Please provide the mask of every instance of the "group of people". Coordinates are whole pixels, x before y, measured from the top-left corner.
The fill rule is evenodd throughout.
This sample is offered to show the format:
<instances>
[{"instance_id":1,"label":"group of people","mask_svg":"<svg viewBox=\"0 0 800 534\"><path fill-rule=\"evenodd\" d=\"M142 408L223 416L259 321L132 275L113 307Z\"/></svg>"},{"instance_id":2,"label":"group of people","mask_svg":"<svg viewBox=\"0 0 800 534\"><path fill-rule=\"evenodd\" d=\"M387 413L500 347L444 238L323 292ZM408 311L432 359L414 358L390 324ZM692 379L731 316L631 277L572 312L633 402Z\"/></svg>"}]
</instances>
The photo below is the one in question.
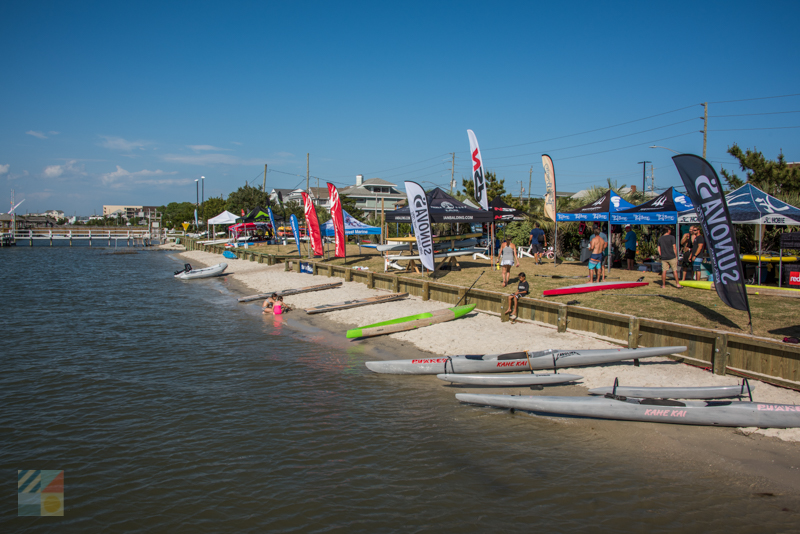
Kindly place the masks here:
<instances>
[{"instance_id":1,"label":"group of people","mask_svg":"<svg viewBox=\"0 0 800 534\"><path fill-rule=\"evenodd\" d=\"M508 285L510 277L510 271L513 266L520 267L518 251L516 246L510 239L506 238L502 242L498 252L499 263L502 271L502 284L504 288ZM540 227L540 223L536 222L529 235L530 256L532 255L536 264L542 264L542 256L547 245L546 233Z\"/></svg>"},{"instance_id":2,"label":"group of people","mask_svg":"<svg viewBox=\"0 0 800 534\"><path fill-rule=\"evenodd\" d=\"M266 299L262 305L262 314L266 314L281 315L286 312L290 311L291 308L283 303L283 297L273 293L270 297Z\"/></svg>"}]
</instances>

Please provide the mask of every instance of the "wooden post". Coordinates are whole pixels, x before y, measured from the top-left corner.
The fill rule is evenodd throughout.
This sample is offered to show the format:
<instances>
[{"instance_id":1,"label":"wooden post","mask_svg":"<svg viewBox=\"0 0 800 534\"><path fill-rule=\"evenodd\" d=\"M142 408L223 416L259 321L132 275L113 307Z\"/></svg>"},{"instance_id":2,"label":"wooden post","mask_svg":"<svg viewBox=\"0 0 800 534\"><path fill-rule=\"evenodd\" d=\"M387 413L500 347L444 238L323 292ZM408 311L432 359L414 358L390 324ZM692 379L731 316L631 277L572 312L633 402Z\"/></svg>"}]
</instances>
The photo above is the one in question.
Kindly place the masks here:
<instances>
[{"instance_id":1,"label":"wooden post","mask_svg":"<svg viewBox=\"0 0 800 534\"><path fill-rule=\"evenodd\" d=\"M295 265L295 270L297 273L301 273L301 266L302 258L299 258Z\"/></svg>"},{"instance_id":2,"label":"wooden post","mask_svg":"<svg viewBox=\"0 0 800 534\"><path fill-rule=\"evenodd\" d=\"M726 371L728 351L727 347L728 343L728 335L724 333L717 333L714 344L714 350L712 367L714 374L722 375L726 375Z\"/></svg>"},{"instance_id":3,"label":"wooden post","mask_svg":"<svg viewBox=\"0 0 800 534\"><path fill-rule=\"evenodd\" d=\"M374 273L372 272L368 272L367 275L367 287L371 289L375 288L374 287Z\"/></svg>"},{"instance_id":4,"label":"wooden post","mask_svg":"<svg viewBox=\"0 0 800 534\"><path fill-rule=\"evenodd\" d=\"M427 281L423 281L422 286L422 300L427 302L430 298L430 289L429 282Z\"/></svg>"},{"instance_id":5,"label":"wooden post","mask_svg":"<svg viewBox=\"0 0 800 534\"><path fill-rule=\"evenodd\" d=\"M568 309L567 305L560 305L558 309L557 330L559 333L563 333L567 331L568 315Z\"/></svg>"},{"instance_id":6,"label":"wooden post","mask_svg":"<svg viewBox=\"0 0 800 534\"><path fill-rule=\"evenodd\" d=\"M639 328L639 318L631 316L629 319L628 346L628 348L634 349L638 348Z\"/></svg>"},{"instance_id":7,"label":"wooden post","mask_svg":"<svg viewBox=\"0 0 800 534\"><path fill-rule=\"evenodd\" d=\"M350 282L354 281L353 280L353 269L351 268L345 268L345 281Z\"/></svg>"},{"instance_id":8,"label":"wooden post","mask_svg":"<svg viewBox=\"0 0 800 534\"><path fill-rule=\"evenodd\" d=\"M333 267L330 263L327 267L328 275L328 277L332 277L333 275Z\"/></svg>"},{"instance_id":9,"label":"wooden post","mask_svg":"<svg viewBox=\"0 0 800 534\"><path fill-rule=\"evenodd\" d=\"M318 275L318 266L317 262L313 262L312 265L312 273L314 276Z\"/></svg>"},{"instance_id":10,"label":"wooden post","mask_svg":"<svg viewBox=\"0 0 800 534\"><path fill-rule=\"evenodd\" d=\"M500 306L501 322L505 322L509 321L509 317L506 313L508 306L508 300L506 295L502 294L500 297Z\"/></svg>"},{"instance_id":11,"label":"wooden post","mask_svg":"<svg viewBox=\"0 0 800 534\"><path fill-rule=\"evenodd\" d=\"M466 294L466 288L460 287L458 290L458 299L459 303L463 298L465 300L460 304L462 305L466 305L467 303L465 298Z\"/></svg>"},{"instance_id":12,"label":"wooden post","mask_svg":"<svg viewBox=\"0 0 800 534\"><path fill-rule=\"evenodd\" d=\"M284 270L285 272L289 272L290 270L290 262L287 258L287 260L284 260Z\"/></svg>"},{"instance_id":13,"label":"wooden post","mask_svg":"<svg viewBox=\"0 0 800 534\"><path fill-rule=\"evenodd\" d=\"M395 275L392 284L392 288L394 293L399 293L399 277Z\"/></svg>"}]
</instances>

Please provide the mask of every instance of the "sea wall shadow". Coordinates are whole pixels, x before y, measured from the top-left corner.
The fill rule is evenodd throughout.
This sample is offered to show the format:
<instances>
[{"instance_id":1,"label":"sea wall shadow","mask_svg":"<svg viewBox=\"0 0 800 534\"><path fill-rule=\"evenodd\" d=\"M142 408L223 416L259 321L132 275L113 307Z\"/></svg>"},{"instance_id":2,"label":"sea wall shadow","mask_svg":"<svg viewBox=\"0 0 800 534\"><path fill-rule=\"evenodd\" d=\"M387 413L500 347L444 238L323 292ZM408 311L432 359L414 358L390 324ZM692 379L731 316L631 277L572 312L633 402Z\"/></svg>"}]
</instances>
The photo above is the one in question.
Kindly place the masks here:
<instances>
[{"instance_id":1,"label":"sea wall shadow","mask_svg":"<svg viewBox=\"0 0 800 534\"><path fill-rule=\"evenodd\" d=\"M665 299L689 307L701 314L707 319L718 323L724 326L735 329L742 330L741 327L723 315L699 303L687 300L681 298L664 295L659 295Z\"/></svg>"}]
</instances>

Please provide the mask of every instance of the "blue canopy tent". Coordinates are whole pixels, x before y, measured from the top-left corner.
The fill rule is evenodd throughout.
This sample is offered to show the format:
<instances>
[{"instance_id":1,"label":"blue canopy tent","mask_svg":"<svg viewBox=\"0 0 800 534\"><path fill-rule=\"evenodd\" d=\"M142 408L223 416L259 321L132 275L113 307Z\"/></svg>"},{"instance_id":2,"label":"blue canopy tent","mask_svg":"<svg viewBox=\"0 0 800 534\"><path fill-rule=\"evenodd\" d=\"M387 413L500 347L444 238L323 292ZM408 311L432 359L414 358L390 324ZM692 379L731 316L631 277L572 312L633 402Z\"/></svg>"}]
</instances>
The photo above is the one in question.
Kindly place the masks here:
<instances>
[{"instance_id":1,"label":"blue canopy tent","mask_svg":"<svg viewBox=\"0 0 800 534\"><path fill-rule=\"evenodd\" d=\"M663 193L643 204L611 214L611 223L625 225L629 224L650 225L674 225L678 223L679 213L688 210L694 210L690 200L683 194L671 187Z\"/></svg>"},{"instance_id":2,"label":"blue canopy tent","mask_svg":"<svg viewBox=\"0 0 800 534\"><path fill-rule=\"evenodd\" d=\"M345 229L345 236L354 235L380 235L381 231L380 227L370 226L356 219L343 209L342 211ZM321 227L322 236L331 237L335 235L334 231L333 220L331 219L324 223ZM359 239L359 253L361 249L361 242Z\"/></svg>"},{"instance_id":3,"label":"blue canopy tent","mask_svg":"<svg viewBox=\"0 0 800 534\"><path fill-rule=\"evenodd\" d=\"M593 202L575 210L564 212L559 212L556 214L557 222L609 222L612 216L622 210L635 207L634 205L624 199L612 190L609 189L606 194ZM611 247L609 238L608 249L608 264L609 270L611 263Z\"/></svg>"},{"instance_id":4,"label":"blue canopy tent","mask_svg":"<svg viewBox=\"0 0 800 534\"><path fill-rule=\"evenodd\" d=\"M763 225L793 226L800 225L800 209L784 202L762 191L749 183L725 195L732 222L736 224L748 224L759 225L759 237L758 272L761 272ZM693 209L681 214L678 220L682 223L699 224L699 218ZM782 282L782 258L779 262L779 286Z\"/></svg>"}]
</instances>

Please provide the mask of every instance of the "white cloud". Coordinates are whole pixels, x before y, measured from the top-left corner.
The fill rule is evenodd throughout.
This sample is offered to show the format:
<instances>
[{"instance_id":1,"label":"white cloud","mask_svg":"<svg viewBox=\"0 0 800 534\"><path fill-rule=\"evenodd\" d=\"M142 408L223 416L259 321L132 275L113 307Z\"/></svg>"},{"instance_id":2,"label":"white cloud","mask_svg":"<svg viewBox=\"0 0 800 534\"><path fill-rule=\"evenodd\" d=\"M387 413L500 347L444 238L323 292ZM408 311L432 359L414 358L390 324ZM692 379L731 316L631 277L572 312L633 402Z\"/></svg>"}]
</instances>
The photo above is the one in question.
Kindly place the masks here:
<instances>
[{"instance_id":1,"label":"white cloud","mask_svg":"<svg viewBox=\"0 0 800 534\"><path fill-rule=\"evenodd\" d=\"M279 152L274 155L279 158L293 158L294 156L294 154L287 152Z\"/></svg>"},{"instance_id":2,"label":"white cloud","mask_svg":"<svg viewBox=\"0 0 800 534\"><path fill-rule=\"evenodd\" d=\"M169 172L161 170L145 170L130 172L117 165L115 171L101 175L101 180L104 185L108 185L114 187L122 187L126 185L184 185L189 183L191 179L153 178L152 177L175 175L178 171L173 171Z\"/></svg>"},{"instance_id":3,"label":"white cloud","mask_svg":"<svg viewBox=\"0 0 800 534\"><path fill-rule=\"evenodd\" d=\"M6 174L9 172L10 164L6 164L4 165L0 165L0 175Z\"/></svg>"},{"instance_id":4,"label":"white cloud","mask_svg":"<svg viewBox=\"0 0 800 534\"><path fill-rule=\"evenodd\" d=\"M103 140L99 143L102 147L114 150L131 151L135 149L141 149L150 144L150 142L144 141L128 141L120 137L108 136L100 136Z\"/></svg>"},{"instance_id":5,"label":"white cloud","mask_svg":"<svg viewBox=\"0 0 800 534\"><path fill-rule=\"evenodd\" d=\"M30 130L31 131L24 132L28 135L30 135L36 137L40 139L47 139L48 137L43 132Z\"/></svg>"},{"instance_id":6,"label":"white cloud","mask_svg":"<svg viewBox=\"0 0 800 534\"><path fill-rule=\"evenodd\" d=\"M51 165L44 168L42 175L46 178L57 178L65 174L70 175L86 175L83 165L76 165L78 160L70 160L62 165Z\"/></svg>"},{"instance_id":7,"label":"white cloud","mask_svg":"<svg viewBox=\"0 0 800 534\"><path fill-rule=\"evenodd\" d=\"M231 145L232 144L240 146L244 144L243 143L235 141L231 141Z\"/></svg>"},{"instance_id":8,"label":"white cloud","mask_svg":"<svg viewBox=\"0 0 800 534\"><path fill-rule=\"evenodd\" d=\"M49 131L48 133L51 135L57 135L61 133L57 131L56 131Z\"/></svg>"},{"instance_id":9,"label":"white cloud","mask_svg":"<svg viewBox=\"0 0 800 534\"><path fill-rule=\"evenodd\" d=\"M232 150L230 149L220 148L209 145L187 145L187 147L196 152L207 151L221 151Z\"/></svg>"},{"instance_id":10,"label":"white cloud","mask_svg":"<svg viewBox=\"0 0 800 534\"><path fill-rule=\"evenodd\" d=\"M238 157L226 154L209 154L191 155L167 154L161 157L164 161L195 165L212 165L216 164L233 165L263 165L266 160L260 159L242 159Z\"/></svg>"}]
</instances>

